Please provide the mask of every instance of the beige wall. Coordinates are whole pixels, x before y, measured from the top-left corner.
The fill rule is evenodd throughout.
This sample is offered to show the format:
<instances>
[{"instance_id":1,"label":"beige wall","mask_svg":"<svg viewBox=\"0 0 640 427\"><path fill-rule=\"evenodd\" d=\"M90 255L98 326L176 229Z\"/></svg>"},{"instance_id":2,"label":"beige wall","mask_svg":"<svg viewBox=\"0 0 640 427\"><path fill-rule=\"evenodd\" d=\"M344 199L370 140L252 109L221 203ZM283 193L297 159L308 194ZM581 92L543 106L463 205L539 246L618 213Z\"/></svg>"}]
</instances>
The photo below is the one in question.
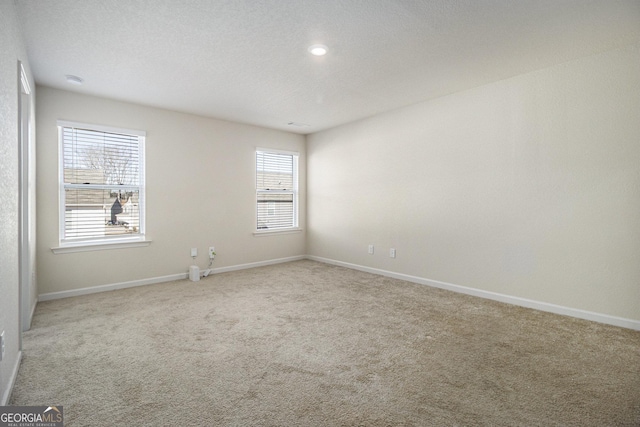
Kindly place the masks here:
<instances>
[{"instance_id":1,"label":"beige wall","mask_svg":"<svg viewBox=\"0 0 640 427\"><path fill-rule=\"evenodd\" d=\"M20 246L19 239L19 221L20 217L19 202L19 83L18 61L22 62L29 80L33 82L26 53L25 45L18 24L14 1L0 1L0 192L2 199L0 206L0 333L4 331L5 337L5 355L0 364L0 404L5 404L9 396L10 385L17 373L20 356L20 318L19 257ZM29 306L35 303L34 293L28 298L33 300L24 305ZM31 117L33 122L33 108L31 108Z\"/></svg>"},{"instance_id":2,"label":"beige wall","mask_svg":"<svg viewBox=\"0 0 640 427\"><path fill-rule=\"evenodd\" d=\"M300 152L301 197L300 226L305 229L305 138L299 135L121 102L38 86L37 112L38 200L38 273L40 294L161 277L187 272L192 262L189 249L196 246L199 251L197 262L201 269L208 265L207 248L214 244L217 254L214 267L226 267L296 256L305 255L305 232L257 237L253 236L255 212L255 148L259 146ZM59 119L146 131L146 193L147 201L146 232L152 243L148 247L61 254L53 254L51 248L58 245L58 209L57 128L55 122Z\"/></svg>"},{"instance_id":3,"label":"beige wall","mask_svg":"<svg viewBox=\"0 0 640 427\"><path fill-rule=\"evenodd\" d=\"M344 262L622 318L640 320L640 44L619 49L426 102L308 136L308 254ZM367 244L375 244L375 255L367 255ZM389 247L397 248L397 259L389 258Z\"/></svg>"}]
</instances>

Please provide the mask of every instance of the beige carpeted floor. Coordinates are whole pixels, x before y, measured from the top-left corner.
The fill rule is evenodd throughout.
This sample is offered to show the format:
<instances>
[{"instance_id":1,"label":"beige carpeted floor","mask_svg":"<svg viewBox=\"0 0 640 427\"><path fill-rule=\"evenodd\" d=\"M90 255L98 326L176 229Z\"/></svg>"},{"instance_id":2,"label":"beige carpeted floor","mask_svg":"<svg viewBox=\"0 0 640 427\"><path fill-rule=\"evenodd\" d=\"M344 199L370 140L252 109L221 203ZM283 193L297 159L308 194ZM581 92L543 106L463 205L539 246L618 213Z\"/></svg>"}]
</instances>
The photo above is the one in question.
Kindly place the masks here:
<instances>
[{"instance_id":1,"label":"beige carpeted floor","mask_svg":"<svg viewBox=\"0 0 640 427\"><path fill-rule=\"evenodd\" d=\"M199 282L181 281L40 303L31 330L24 335L24 358L11 400L12 405L63 405L67 426L591 426L640 426L640 332L526 309L311 261L301 261L210 276Z\"/></svg>"}]
</instances>

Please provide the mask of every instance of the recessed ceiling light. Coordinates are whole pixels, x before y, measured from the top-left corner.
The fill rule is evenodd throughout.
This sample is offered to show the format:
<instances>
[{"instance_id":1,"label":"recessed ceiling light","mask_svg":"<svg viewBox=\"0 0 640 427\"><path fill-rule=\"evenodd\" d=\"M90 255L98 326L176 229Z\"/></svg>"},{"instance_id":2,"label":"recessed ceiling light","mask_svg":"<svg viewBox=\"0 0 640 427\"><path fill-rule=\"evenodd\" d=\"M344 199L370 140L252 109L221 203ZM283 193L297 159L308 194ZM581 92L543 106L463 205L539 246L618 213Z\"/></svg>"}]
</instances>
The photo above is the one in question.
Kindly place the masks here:
<instances>
[{"instance_id":1,"label":"recessed ceiling light","mask_svg":"<svg viewBox=\"0 0 640 427\"><path fill-rule=\"evenodd\" d=\"M82 85L83 83L83 79L77 76L73 75L66 75L66 81L71 84L78 85Z\"/></svg>"},{"instance_id":2,"label":"recessed ceiling light","mask_svg":"<svg viewBox=\"0 0 640 427\"><path fill-rule=\"evenodd\" d=\"M316 44L309 46L308 51L312 54L316 56L322 56L326 54L328 50L327 46L320 44Z\"/></svg>"}]
</instances>

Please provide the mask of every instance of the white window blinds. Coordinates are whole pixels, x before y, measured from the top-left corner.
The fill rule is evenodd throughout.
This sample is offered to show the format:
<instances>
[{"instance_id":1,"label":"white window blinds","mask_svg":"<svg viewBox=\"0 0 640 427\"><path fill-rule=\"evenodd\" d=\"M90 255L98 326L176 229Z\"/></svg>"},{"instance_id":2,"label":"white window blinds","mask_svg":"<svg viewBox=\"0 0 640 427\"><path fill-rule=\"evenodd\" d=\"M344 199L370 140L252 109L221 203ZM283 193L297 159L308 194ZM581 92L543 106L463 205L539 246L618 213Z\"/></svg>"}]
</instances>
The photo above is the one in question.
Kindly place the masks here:
<instances>
[{"instance_id":1,"label":"white window blinds","mask_svg":"<svg viewBox=\"0 0 640 427\"><path fill-rule=\"evenodd\" d=\"M116 239L140 239L144 237L144 132L112 130L105 128L62 122L58 122L60 135L61 167L61 210L60 239L62 243Z\"/></svg>"},{"instance_id":2,"label":"white window blinds","mask_svg":"<svg viewBox=\"0 0 640 427\"><path fill-rule=\"evenodd\" d=\"M256 153L256 182L257 220L256 229L261 230L280 230L290 228L296 228L298 224L298 155L294 153L272 152L259 149Z\"/></svg>"}]
</instances>

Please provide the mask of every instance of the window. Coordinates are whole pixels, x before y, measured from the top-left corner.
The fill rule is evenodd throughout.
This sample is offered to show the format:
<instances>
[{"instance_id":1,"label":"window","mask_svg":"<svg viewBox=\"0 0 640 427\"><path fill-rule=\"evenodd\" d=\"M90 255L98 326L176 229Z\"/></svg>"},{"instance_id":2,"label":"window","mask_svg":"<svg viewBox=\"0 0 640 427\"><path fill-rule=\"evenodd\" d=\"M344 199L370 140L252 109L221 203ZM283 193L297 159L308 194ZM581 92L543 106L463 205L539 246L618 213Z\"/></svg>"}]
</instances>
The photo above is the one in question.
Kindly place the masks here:
<instances>
[{"instance_id":1,"label":"window","mask_svg":"<svg viewBox=\"0 0 640 427\"><path fill-rule=\"evenodd\" d=\"M256 227L258 231L264 231L293 229L298 227L298 153L257 149L256 154L256 192L257 218Z\"/></svg>"},{"instance_id":2,"label":"window","mask_svg":"<svg viewBox=\"0 0 640 427\"><path fill-rule=\"evenodd\" d=\"M140 131L123 130L91 125L58 121L60 148L60 246L144 240L144 212L145 208L144 185L144 151L145 133Z\"/></svg>"}]
</instances>

